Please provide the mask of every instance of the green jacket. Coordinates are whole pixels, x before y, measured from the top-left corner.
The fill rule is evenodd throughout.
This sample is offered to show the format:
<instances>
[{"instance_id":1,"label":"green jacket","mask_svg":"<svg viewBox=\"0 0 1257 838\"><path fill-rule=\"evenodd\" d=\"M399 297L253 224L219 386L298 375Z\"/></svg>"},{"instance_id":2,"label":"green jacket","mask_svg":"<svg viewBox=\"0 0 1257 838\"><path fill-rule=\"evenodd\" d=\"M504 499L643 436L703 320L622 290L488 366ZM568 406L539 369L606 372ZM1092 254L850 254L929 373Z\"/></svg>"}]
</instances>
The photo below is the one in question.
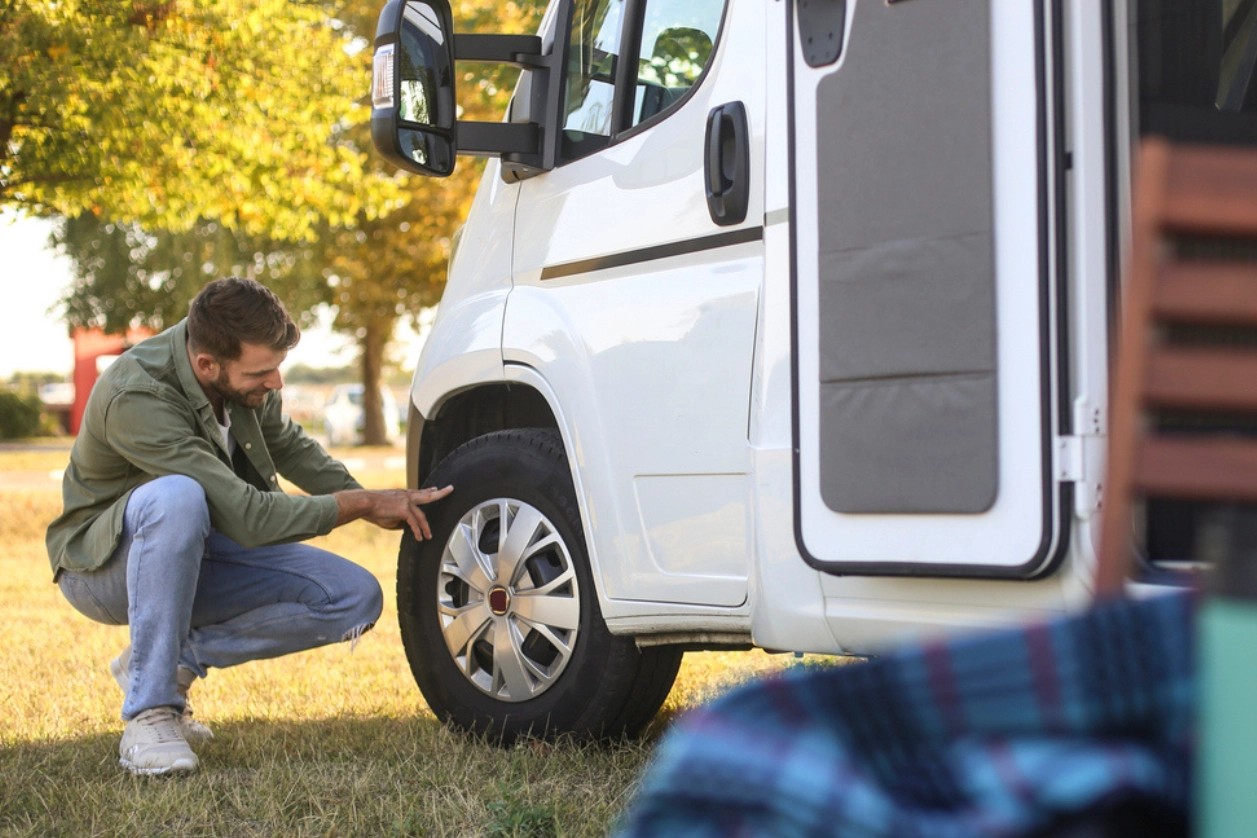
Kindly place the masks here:
<instances>
[{"instance_id":1,"label":"green jacket","mask_svg":"<svg viewBox=\"0 0 1257 838\"><path fill-rule=\"evenodd\" d=\"M63 480L63 513L48 527L46 542L53 570L89 571L105 564L115 551L123 528L123 515L131 490L159 476L178 474L193 478L205 489L213 528L246 547L296 541L327 533L334 527L338 507L330 492L361 487L346 470L282 412L282 400L277 390L256 410L229 404L231 435L248 460L239 477L222 439L210 402L195 377L185 348L186 320L130 349L103 373L92 390ZM280 475L310 494L290 495L279 490Z\"/></svg>"}]
</instances>

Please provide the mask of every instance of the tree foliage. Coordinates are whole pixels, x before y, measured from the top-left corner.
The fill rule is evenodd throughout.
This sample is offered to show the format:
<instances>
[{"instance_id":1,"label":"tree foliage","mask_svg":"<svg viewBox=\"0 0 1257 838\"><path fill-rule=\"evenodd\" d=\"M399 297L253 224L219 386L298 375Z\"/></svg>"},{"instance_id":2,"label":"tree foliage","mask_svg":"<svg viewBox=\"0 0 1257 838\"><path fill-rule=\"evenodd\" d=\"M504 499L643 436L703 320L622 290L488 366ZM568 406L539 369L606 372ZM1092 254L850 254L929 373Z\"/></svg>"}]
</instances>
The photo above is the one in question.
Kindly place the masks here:
<instances>
[{"instance_id":1,"label":"tree foliage","mask_svg":"<svg viewBox=\"0 0 1257 838\"><path fill-rule=\"evenodd\" d=\"M22 394L0 388L0 440L16 439L34 436L40 431L41 406L38 398L33 394Z\"/></svg>"},{"instance_id":2,"label":"tree foliage","mask_svg":"<svg viewBox=\"0 0 1257 838\"><path fill-rule=\"evenodd\" d=\"M88 213L62 221L52 239L73 263L74 283L63 301L69 325L100 328L115 334L141 324L157 331L180 320L187 312L189 302L208 280L232 275L250 277L274 288L303 326L310 324L314 307L329 300L320 251L312 242L279 242L233 230L218 222L201 220L185 231L156 230L149 232L138 225L104 221Z\"/></svg>"},{"instance_id":3,"label":"tree foliage","mask_svg":"<svg viewBox=\"0 0 1257 838\"><path fill-rule=\"evenodd\" d=\"M148 229L187 230L203 218L250 235L284 239L310 236L319 222L342 223L388 211L396 197L393 178L373 177L361 151L337 141L344 126L366 119L361 94L368 84L358 71L366 45L338 23L323 4L265 0L0 0L0 202L35 215L76 216L86 211L114 222L133 222Z\"/></svg>"},{"instance_id":4,"label":"tree foliage","mask_svg":"<svg viewBox=\"0 0 1257 838\"><path fill-rule=\"evenodd\" d=\"M59 151L24 160L44 160L50 173L47 187L37 187L33 168L0 190L0 203L20 194L38 210L67 214L57 241L76 264L76 283L65 302L70 322L115 330L139 323L160 329L182 317L191 298L207 280L232 273L266 282L299 314L325 301L335 308L334 328L357 339L366 398L366 442L383 442L384 428L378 394L395 325L440 300L453 235L465 218L484 166L465 156L450 179L434 179L400 173L373 153L369 129L370 45L381 3L377 0L331 0L303 4L265 0L181 0L138 24L121 12L109 23L137 41L121 50L136 61L166 52L172 26L200 48L213 43L215 85L166 90L157 97L157 109L190 110L187 139L174 134L173 149L136 145L135 161L152 160L142 184L115 174L105 186L88 179L68 180L84 190L58 203L56 166L79 160ZM500 119L517 70L460 63L459 103L466 119ZM534 32L544 2L455 1L456 32ZM237 125L205 103L223 89L261 105ZM289 173L304 173L301 187L267 179L268 166L282 160L293 145L303 147ZM75 172L100 171L105 162L90 148ZM332 171L322 183L302 155L318 156ZM62 140L27 127L24 137L43 137L53 146ZM279 74L274 92L258 79ZM267 54L261 43L284 49L283 54ZM252 28L252 37L237 38L239 27ZM2 163L17 172L16 153ZM16 0L23 9L46 4ZM300 102L303 84L313 101ZM150 116L145 132L162 118Z\"/></svg>"}]
</instances>

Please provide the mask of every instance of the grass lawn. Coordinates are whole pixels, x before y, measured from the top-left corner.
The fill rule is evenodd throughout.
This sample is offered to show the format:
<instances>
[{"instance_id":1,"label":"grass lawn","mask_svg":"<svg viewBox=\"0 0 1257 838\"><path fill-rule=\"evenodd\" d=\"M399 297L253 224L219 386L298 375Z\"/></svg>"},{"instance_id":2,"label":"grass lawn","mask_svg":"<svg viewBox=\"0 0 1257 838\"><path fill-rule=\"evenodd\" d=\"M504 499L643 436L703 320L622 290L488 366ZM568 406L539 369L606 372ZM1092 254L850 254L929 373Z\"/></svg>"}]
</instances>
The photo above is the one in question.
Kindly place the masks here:
<instances>
[{"instance_id":1,"label":"grass lawn","mask_svg":"<svg viewBox=\"0 0 1257 838\"><path fill-rule=\"evenodd\" d=\"M314 542L371 568L387 591L381 623L352 650L344 644L213 673L192 691L198 716L212 725L217 738L200 749L201 773L186 779L133 778L117 766L121 697L106 664L126 642L126 628L99 625L73 611L53 585L43 543L44 528L61 508L56 483L42 489L3 489L4 471L56 469L65 462L66 448L58 452L0 450L0 606L6 625L0 660L0 836L174 835L179 836L534 836L603 835L627 805L656 738L673 717L749 676L789 665L791 658L758 653L691 653L651 735L639 742L602 746L529 742L504 749L472 740L439 725L426 706L405 663L393 599L397 534L354 523ZM358 475L369 486L401 485L401 471L382 470Z\"/></svg>"}]
</instances>

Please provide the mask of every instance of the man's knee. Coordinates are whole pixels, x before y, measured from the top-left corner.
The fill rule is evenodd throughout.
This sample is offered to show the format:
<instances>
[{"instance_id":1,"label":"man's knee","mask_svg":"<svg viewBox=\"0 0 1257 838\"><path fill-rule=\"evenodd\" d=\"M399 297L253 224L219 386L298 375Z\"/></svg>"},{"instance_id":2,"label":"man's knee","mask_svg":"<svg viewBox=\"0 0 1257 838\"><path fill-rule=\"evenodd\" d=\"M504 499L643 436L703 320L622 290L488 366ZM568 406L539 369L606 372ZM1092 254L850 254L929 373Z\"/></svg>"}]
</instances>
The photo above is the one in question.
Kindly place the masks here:
<instances>
[{"instance_id":1,"label":"man's knee","mask_svg":"<svg viewBox=\"0 0 1257 838\"><path fill-rule=\"evenodd\" d=\"M348 627L343 639L353 640L372 628L380 617L383 607L383 594L381 586L374 576L364 569L359 568L360 573L356 575L349 597L352 604Z\"/></svg>"},{"instance_id":2,"label":"man's knee","mask_svg":"<svg viewBox=\"0 0 1257 838\"><path fill-rule=\"evenodd\" d=\"M176 522L190 534L195 534L202 539L208 534L210 523L208 503L203 487L193 478L182 475L167 475L155 479L135 489L128 504L128 511L150 522Z\"/></svg>"},{"instance_id":3,"label":"man's knee","mask_svg":"<svg viewBox=\"0 0 1257 838\"><path fill-rule=\"evenodd\" d=\"M373 623L379 619L383 608L383 593L380 585L373 575L366 573L367 579L364 583L361 590L362 600L362 609L363 621Z\"/></svg>"}]
</instances>

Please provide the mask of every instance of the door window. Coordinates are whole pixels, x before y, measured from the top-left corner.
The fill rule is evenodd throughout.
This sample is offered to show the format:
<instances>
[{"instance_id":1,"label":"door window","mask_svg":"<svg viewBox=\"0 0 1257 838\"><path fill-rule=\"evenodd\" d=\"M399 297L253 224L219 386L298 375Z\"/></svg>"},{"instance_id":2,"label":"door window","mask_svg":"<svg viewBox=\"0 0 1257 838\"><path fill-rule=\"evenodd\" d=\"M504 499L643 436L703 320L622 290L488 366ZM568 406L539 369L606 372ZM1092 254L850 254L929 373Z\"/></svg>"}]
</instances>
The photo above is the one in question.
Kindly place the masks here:
<instances>
[{"instance_id":1,"label":"door window","mask_svg":"<svg viewBox=\"0 0 1257 838\"><path fill-rule=\"evenodd\" d=\"M624 0L582 0L575 4L569 41L564 118L562 139L564 157L582 156L605 145L612 133L613 122L615 70L620 47Z\"/></svg>"},{"instance_id":2,"label":"door window","mask_svg":"<svg viewBox=\"0 0 1257 838\"><path fill-rule=\"evenodd\" d=\"M1135 63L1138 87L1138 126L1140 134L1158 134L1182 141L1257 144L1257 4L1249 0L1145 0L1136 5L1136 40Z\"/></svg>"},{"instance_id":3,"label":"door window","mask_svg":"<svg viewBox=\"0 0 1257 838\"><path fill-rule=\"evenodd\" d=\"M575 0L569 34L561 153L566 160L584 156L606 145L617 134L662 114L677 104L699 80L711 59L723 12L723 0Z\"/></svg>"},{"instance_id":4,"label":"door window","mask_svg":"<svg viewBox=\"0 0 1257 838\"><path fill-rule=\"evenodd\" d=\"M666 110L695 85L709 62L721 20L723 0L651 0L646 5L631 124L636 125Z\"/></svg>"}]
</instances>

